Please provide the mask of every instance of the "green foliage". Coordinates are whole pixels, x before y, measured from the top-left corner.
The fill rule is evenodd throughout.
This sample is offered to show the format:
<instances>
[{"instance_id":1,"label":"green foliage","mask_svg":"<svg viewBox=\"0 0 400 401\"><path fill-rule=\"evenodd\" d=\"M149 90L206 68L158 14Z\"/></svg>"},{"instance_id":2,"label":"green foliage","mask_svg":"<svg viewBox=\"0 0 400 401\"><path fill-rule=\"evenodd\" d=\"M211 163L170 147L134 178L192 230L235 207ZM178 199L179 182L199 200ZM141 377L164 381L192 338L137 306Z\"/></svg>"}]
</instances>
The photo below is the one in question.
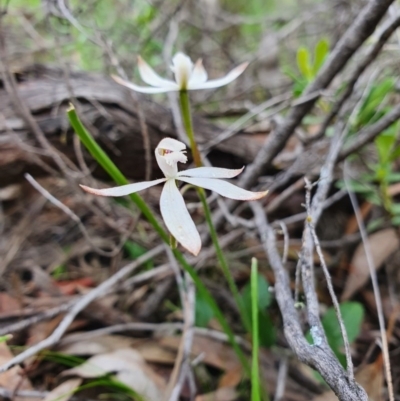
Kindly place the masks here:
<instances>
[{"instance_id":1,"label":"green foliage","mask_svg":"<svg viewBox=\"0 0 400 401\"><path fill-rule=\"evenodd\" d=\"M259 294L260 286L260 277L258 273L258 264L256 258L252 258L250 288L251 305L252 327L252 360L251 383L251 401L261 401L260 390L259 359L259 320L258 320L260 309L260 298Z\"/></svg>"},{"instance_id":2,"label":"green foliage","mask_svg":"<svg viewBox=\"0 0 400 401\"><path fill-rule=\"evenodd\" d=\"M354 180L350 180L350 189L354 192L362 194L368 201L384 208L388 214L393 225L400 226L400 208L398 204L394 203L389 190L390 185L400 181L400 173L395 171L395 163L400 155L400 146L398 143L400 127L400 123L397 121L377 137L374 142L378 161L366 163L369 171L363 174L358 181ZM338 187L344 187L343 180L338 183Z\"/></svg>"},{"instance_id":3,"label":"green foliage","mask_svg":"<svg viewBox=\"0 0 400 401\"><path fill-rule=\"evenodd\" d=\"M299 74L288 67L283 67L283 72L294 81L293 92L295 96L300 96L308 85L313 81L321 68L329 52L329 43L327 39L321 39L316 45L314 49L314 54L312 55L309 49L303 46L298 49L296 57Z\"/></svg>"},{"instance_id":4,"label":"green foliage","mask_svg":"<svg viewBox=\"0 0 400 401\"><path fill-rule=\"evenodd\" d=\"M60 264L51 272L51 276L56 280L61 280L67 271L66 265L64 264Z\"/></svg>"},{"instance_id":5,"label":"green foliage","mask_svg":"<svg viewBox=\"0 0 400 401\"><path fill-rule=\"evenodd\" d=\"M345 367L346 363L346 359L343 350L344 343L334 308L332 307L327 310L322 319L322 323L329 345L343 366ZM347 334L350 343L354 342L360 332L361 326L364 316L364 310L362 304L355 302L345 302L340 304L340 309ZM310 332L306 335L309 343L313 343Z\"/></svg>"},{"instance_id":6,"label":"green foliage","mask_svg":"<svg viewBox=\"0 0 400 401\"><path fill-rule=\"evenodd\" d=\"M86 389L90 388L103 387L114 390L117 394L115 394L113 394L113 398L118 394L126 396L124 399L129 399L137 401L146 401L134 391L123 383L117 380L111 375L106 375L98 379L89 380L89 382L82 385L76 388L71 394L75 394ZM46 350L42 352L46 360L51 361L57 364L63 365L72 368L78 366L85 363L85 359L71 355L64 354L60 352Z\"/></svg>"},{"instance_id":7,"label":"green foliage","mask_svg":"<svg viewBox=\"0 0 400 401\"><path fill-rule=\"evenodd\" d=\"M135 260L146 253L147 251L145 248L138 244L129 240L124 243L124 249L127 253L129 257L131 260ZM154 261L150 258L145 264L146 269L152 269L154 266Z\"/></svg>"},{"instance_id":8,"label":"green foliage","mask_svg":"<svg viewBox=\"0 0 400 401\"><path fill-rule=\"evenodd\" d=\"M195 314L195 325L198 327L207 327L207 326L210 321L214 316L214 312L213 310L207 301L207 300L202 297L200 293L196 293Z\"/></svg>"},{"instance_id":9,"label":"green foliage","mask_svg":"<svg viewBox=\"0 0 400 401\"><path fill-rule=\"evenodd\" d=\"M322 324L327 337L328 342L333 351L344 367L346 363L345 355L343 353L343 348L344 344L339 325L335 312L333 308L329 308L323 317ZM362 304L355 302L345 302L340 305L340 309L348 337L350 343L354 342L360 332L361 326L364 316L364 310Z\"/></svg>"},{"instance_id":10,"label":"green foliage","mask_svg":"<svg viewBox=\"0 0 400 401\"><path fill-rule=\"evenodd\" d=\"M269 289L269 285L264 276L258 273L257 276L257 281L258 285L257 292L258 303L259 341L261 346L270 347L276 343L276 331L272 320L266 309L271 305L272 298ZM196 294L196 319L195 317L196 326L201 327L206 327L210 321L214 316L213 310L200 294ZM252 305L254 292L252 292L251 281L242 288L241 299L246 316L249 316L250 320L250 324L252 324L252 313L253 307Z\"/></svg>"},{"instance_id":11,"label":"green foliage","mask_svg":"<svg viewBox=\"0 0 400 401\"><path fill-rule=\"evenodd\" d=\"M42 354L46 360L51 361L58 364L70 367L71 368L75 367L85 362L85 359L71 355L64 354L60 352L51 351L49 350L44 350L46 351L42 351Z\"/></svg>"},{"instance_id":12,"label":"green foliage","mask_svg":"<svg viewBox=\"0 0 400 401\"><path fill-rule=\"evenodd\" d=\"M355 132L369 124L373 124L388 112L392 108L388 105L385 105L385 99L393 92L395 85L395 79L391 78L385 78L385 79L371 86L371 87L368 93L365 97L352 125L352 131Z\"/></svg>"},{"instance_id":13,"label":"green foliage","mask_svg":"<svg viewBox=\"0 0 400 401\"><path fill-rule=\"evenodd\" d=\"M12 339L13 336L10 334L5 334L7 335L0 336L0 343L6 342L7 341L11 339Z\"/></svg>"},{"instance_id":14,"label":"green foliage","mask_svg":"<svg viewBox=\"0 0 400 401\"><path fill-rule=\"evenodd\" d=\"M276 340L276 332L271 318L266 309L270 306L272 299L269 289L269 285L264 276L258 273L257 276L257 281L258 285L257 290L258 319L259 323L259 341L262 346L269 347L275 344ZM242 290L242 301L246 315L248 316L252 316L252 301L253 293L250 281Z\"/></svg>"},{"instance_id":15,"label":"green foliage","mask_svg":"<svg viewBox=\"0 0 400 401\"><path fill-rule=\"evenodd\" d=\"M370 202L380 206L384 208L391 219L392 224L396 225L400 225L400 208L393 201L389 191L389 186L394 183L400 181L400 173L395 171L395 162L400 156L400 147L398 143L399 139L400 123L397 121L379 135L374 142L377 160L373 161L367 160L366 162L368 169L367 173L362 174L358 181L354 180L350 180L350 189L354 192L361 194ZM359 130L377 122L390 111L392 107L389 101L395 90L395 79L391 78L386 78L373 84L364 98L362 103L357 113L351 122L351 126L349 137L355 135ZM344 189L344 184L341 180L337 185ZM376 221L373 224L375 228L379 225Z\"/></svg>"}]
</instances>

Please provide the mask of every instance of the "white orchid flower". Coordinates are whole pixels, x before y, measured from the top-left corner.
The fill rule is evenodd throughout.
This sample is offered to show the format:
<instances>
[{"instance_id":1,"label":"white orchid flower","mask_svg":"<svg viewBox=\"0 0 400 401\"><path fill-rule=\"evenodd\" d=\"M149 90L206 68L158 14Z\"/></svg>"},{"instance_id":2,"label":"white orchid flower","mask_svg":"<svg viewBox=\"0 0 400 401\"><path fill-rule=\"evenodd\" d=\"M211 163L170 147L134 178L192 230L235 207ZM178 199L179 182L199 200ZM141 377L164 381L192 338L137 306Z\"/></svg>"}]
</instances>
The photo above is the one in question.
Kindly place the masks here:
<instances>
[{"instance_id":1,"label":"white orchid flower","mask_svg":"<svg viewBox=\"0 0 400 401\"><path fill-rule=\"evenodd\" d=\"M188 56L182 53L177 53L173 58L171 68L175 77L175 81L162 78L139 56L138 59L138 66L140 75L143 81L151 86L149 87L143 87L124 80L116 76L112 76L115 81L135 91L143 93L161 93L175 91L187 90L208 89L220 87L228 84L237 78L246 68L248 64L247 62L240 65L232 70L225 76L221 78L213 80L207 80L208 76L200 58L194 65Z\"/></svg>"},{"instance_id":2,"label":"white orchid flower","mask_svg":"<svg viewBox=\"0 0 400 401\"><path fill-rule=\"evenodd\" d=\"M244 168L238 170L212 167L202 167L194 168L183 171L178 171L177 163L187 163L186 144L171 138L163 138L155 150L156 161L166 178L130 184L113 188L101 189L96 189L81 185L84 190L94 195L118 197L134 193L165 182L160 199L160 210L165 223L168 229L178 242L192 254L197 255L201 248L201 238L187 209L182 196L176 185L176 180L214 191L223 196L238 200L254 200L259 199L266 195L268 191L262 192L253 192L245 190L221 179L222 178L232 178L240 174Z\"/></svg>"}]
</instances>

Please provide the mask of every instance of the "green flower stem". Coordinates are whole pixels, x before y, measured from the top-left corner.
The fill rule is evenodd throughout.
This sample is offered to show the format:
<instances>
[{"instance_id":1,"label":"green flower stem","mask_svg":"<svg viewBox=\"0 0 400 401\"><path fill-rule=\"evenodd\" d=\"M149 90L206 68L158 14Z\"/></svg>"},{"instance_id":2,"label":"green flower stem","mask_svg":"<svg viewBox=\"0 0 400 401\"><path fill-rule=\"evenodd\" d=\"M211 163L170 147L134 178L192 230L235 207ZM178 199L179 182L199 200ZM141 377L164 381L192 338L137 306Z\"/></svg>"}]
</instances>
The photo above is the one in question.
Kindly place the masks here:
<instances>
[{"instance_id":1,"label":"green flower stem","mask_svg":"<svg viewBox=\"0 0 400 401\"><path fill-rule=\"evenodd\" d=\"M259 315L258 306L258 272L257 274L258 266L257 259L252 258L251 269L251 299L252 321L252 357L251 380L251 401L260 401L260 396L259 355L259 330L258 313Z\"/></svg>"},{"instance_id":2,"label":"green flower stem","mask_svg":"<svg viewBox=\"0 0 400 401\"><path fill-rule=\"evenodd\" d=\"M247 375L250 375L250 368L247 360L243 352L239 346L232 331L221 310L208 290L204 285L194 269L186 260L182 253L177 249L173 249L174 255L185 271L189 273L202 297L206 300L212 309L215 316L226 334L242 365ZM83 144L95 159L118 185L125 185L129 183L127 179L111 160L81 123L76 113L75 108L71 105L67 112L70 123ZM150 223L165 243L168 245L170 240L169 235L161 226L144 200L138 194L134 193L129 195L131 199Z\"/></svg>"},{"instance_id":3,"label":"green flower stem","mask_svg":"<svg viewBox=\"0 0 400 401\"><path fill-rule=\"evenodd\" d=\"M211 211L207 202L205 192L202 188L196 187L197 192L203 207L205 218L209 228L210 234L216 253L219 262L229 286L231 292L238 307L242 323L247 331L250 332L251 328L250 320L246 313L242 298L230 271L225 257L219 243L218 236L213 223L212 218ZM179 92L180 103L182 118L189 141L196 167L201 167L202 165L201 158L194 135L194 131L192 122L190 104L187 90L184 90Z\"/></svg>"},{"instance_id":4,"label":"green flower stem","mask_svg":"<svg viewBox=\"0 0 400 401\"><path fill-rule=\"evenodd\" d=\"M202 163L199 151L195 140L192 120L191 115L189 98L187 90L181 90L179 93L180 106L183 123L186 132L189 140L195 165L197 167L201 167Z\"/></svg>"}]
</instances>

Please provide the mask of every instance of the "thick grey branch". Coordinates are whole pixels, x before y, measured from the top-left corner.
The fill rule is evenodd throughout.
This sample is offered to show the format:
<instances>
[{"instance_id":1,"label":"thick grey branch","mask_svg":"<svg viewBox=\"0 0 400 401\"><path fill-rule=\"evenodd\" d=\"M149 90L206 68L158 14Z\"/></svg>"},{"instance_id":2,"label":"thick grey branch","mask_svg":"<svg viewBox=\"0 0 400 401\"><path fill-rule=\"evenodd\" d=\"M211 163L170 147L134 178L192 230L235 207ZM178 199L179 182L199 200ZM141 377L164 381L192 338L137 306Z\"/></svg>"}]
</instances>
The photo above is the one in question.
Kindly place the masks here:
<instances>
[{"instance_id":1,"label":"thick grey branch","mask_svg":"<svg viewBox=\"0 0 400 401\"><path fill-rule=\"evenodd\" d=\"M270 264L275 274L275 294L282 316L285 336L291 348L300 361L317 370L325 380L341 401L367 401L368 397L364 390L355 382L349 379L343 368L329 347L324 342L320 345L310 345L304 337L294 303L290 288L290 283L288 275L281 261L281 258L277 250L275 236L273 229L268 224L264 211L259 203L251 202L252 207L261 239Z\"/></svg>"}]
</instances>

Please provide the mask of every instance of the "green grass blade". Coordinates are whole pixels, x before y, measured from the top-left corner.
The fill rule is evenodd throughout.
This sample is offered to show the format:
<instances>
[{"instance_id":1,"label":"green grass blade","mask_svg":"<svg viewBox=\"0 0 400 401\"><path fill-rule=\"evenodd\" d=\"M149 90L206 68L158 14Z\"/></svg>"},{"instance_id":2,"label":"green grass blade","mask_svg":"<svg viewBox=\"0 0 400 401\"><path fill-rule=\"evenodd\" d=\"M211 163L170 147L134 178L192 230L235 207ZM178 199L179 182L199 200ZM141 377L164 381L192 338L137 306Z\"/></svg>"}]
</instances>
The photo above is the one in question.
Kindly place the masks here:
<instances>
[{"instance_id":1,"label":"green grass blade","mask_svg":"<svg viewBox=\"0 0 400 401\"><path fill-rule=\"evenodd\" d=\"M260 401L260 391L259 368L259 336L258 317L259 313L258 308L258 264L256 258L252 258L251 271L251 293L252 315L252 357L251 380L251 401Z\"/></svg>"}]
</instances>

